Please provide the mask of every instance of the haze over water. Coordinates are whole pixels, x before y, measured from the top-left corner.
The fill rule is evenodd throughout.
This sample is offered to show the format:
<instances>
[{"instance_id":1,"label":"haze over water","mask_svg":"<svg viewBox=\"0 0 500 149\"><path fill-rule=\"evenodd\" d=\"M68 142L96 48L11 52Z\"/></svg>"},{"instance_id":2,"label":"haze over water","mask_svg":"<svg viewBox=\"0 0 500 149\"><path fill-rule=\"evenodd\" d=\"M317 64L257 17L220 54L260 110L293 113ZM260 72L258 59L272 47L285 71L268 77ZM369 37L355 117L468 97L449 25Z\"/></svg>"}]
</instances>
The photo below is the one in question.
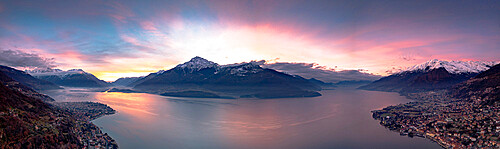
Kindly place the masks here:
<instances>
[{"instance_id":1,"label":"haze over water","mask_svg":"<svg viewBox=\"0 0 500 149\"><path fill-rule=\"evenodd\" d=\"M167 97L141 93L114 93L82 92L66 90L56 93L47 93L59 101L95 101L107 104L118 112L117 114L105 116L94 121L95 124L99 126L116 140L121 148L440 148L437 144L421 138L409 138L390 131L379 125L377 121L372 118L370 111L392 105L411 101L395 93L342 89L322 91L323 96L311 98L269 99L265 100L231 99L202 99Z\"/></svg>"}]
</instances>

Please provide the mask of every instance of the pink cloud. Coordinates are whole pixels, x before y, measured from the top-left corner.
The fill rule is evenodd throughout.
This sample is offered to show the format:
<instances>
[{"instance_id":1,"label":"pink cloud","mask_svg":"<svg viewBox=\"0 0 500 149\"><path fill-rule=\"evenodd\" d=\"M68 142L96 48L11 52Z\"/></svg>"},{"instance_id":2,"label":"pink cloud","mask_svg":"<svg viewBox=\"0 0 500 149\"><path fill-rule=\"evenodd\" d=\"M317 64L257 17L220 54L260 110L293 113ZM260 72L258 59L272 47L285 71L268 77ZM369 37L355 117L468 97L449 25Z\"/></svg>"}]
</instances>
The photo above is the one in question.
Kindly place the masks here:
<instances>
[{"instance_id":1,"label":"pink cloud","mask_svg":"<svg viewBox=\"0 0 500 149\"><path fill-rule=\"evenodd\" d=\"M158 30L155 26L153 22L149 21L142 21L144 22L140 22L141 27L145 30L153 31L157 31Z\"/></svg>"},{"instance_id":2,"label":"pink cloud","mask_svg":"<svg viewBox=\"0 0 500 149\"><path fill-rule=\"evenodd\" d=\"M125 35L121 35L120 37L126 42L130 43L137 46L142 46L136 38Z\"/></svg>"}]
</instances>

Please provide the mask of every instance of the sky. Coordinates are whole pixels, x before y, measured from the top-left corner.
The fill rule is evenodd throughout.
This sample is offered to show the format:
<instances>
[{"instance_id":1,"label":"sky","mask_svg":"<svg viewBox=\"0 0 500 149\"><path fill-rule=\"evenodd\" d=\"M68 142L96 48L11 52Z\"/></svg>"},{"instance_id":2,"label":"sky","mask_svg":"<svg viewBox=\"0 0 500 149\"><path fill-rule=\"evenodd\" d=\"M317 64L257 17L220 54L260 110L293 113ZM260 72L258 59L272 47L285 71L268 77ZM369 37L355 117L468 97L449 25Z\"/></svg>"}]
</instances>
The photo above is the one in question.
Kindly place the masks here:
<instances>
[{"instance_id":1,"label":"sky","mask_svg":"<svg viewBox=\"0 0 500 149\"><path fill-rule=\"evenodd\" d=\"M355 0L337 1L333 0L319 1L314 0L304 1L295 0L275 1L212 0L208 1L173 0L165 1L90 0L80 1L39 1L5 0L0 2L0 60L6 61L15 66L29 69L46 67L64 69L80 68L92 73L102 80L111 81L121 77L140 76L163 69L168 69L195 56L200 56L220 64L226 64L264 60L269 64L282 63L310 65L317 69L336 71L356 71L364 73L384 76L389 74L395 70L421 63L431 59L456 60L500 61L500 1L389 1L379 0L375 1Z\"/></svg>"}]
</instances>

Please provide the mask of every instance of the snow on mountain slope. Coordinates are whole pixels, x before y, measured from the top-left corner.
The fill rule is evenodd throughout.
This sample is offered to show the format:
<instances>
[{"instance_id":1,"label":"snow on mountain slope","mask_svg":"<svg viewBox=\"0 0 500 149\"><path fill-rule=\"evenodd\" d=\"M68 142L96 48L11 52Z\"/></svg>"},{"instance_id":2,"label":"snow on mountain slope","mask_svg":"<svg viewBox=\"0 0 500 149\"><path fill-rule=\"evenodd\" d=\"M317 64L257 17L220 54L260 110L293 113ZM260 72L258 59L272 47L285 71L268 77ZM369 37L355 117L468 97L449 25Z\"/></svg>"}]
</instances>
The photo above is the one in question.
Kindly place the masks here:
<instances>
[{"instance_id":1,"label":"snow on mountain slope","mask_svg":"<svg viewBox=\"0 0 500 149\"><path fill-rule=\"evenodd\" d=\"M216 67L220 66L218 64L211 61L209 61L205 59L198 56L196 56L189 61L182 64L177 65L176 68L186 68L194 70L198 70L196 71L206 68Z\"/></svg>"},{"instance_id":2,"label":"snow on mountain slope","mask_svg":"<svg viewBox=\"0 0 500 149\"><path fill-rule=\"evenodd\" d=\"M261 71L262 69L259 65L253 62L248 62L223 65L220 65L214 62L210 61L207 60L198 56L196 56L189 61L182 64L177 65L176 68L186 68L191 70L192 71L198 71L205 68L215 68L216 71L215 74L220 72L223 71L229 71L231 74L240 76L244 76L244 73L255 73Z\"/></svg>"},{"instance_id":3,"label":"snow on mountain slope","mask_svg":"<svg viewBox=\"0 0 500 149\"><path fill-rule=\"evenodd\" d=\"M65 71L64 71L60 69L54 69L46 68L48 69L43 69L27 70L25 71L31 75L36 76L56 76L63 77L68 75L77 74L87 74L87 72L86 72L81 69L72 69Z\"/></svg>"},{"instance_id":4,"label":"snow on mountain slope","mask_svg":"<svg viewBox=\"0 0 500 149\"><path fill-rule=\"evenodd\" d=\"M257 64L253 62L242 62L244 63L239 63L223 65L221 66L219 71L223 70L221 69L225 69L229 70L230 74L236 75L239 76L245 76L245 73L255 73L259 72L263 70L264 69ZM216 73L218 73L217 71Z\"/></svg>"},{"instance_id":5,"label":"snow on mountain slope","mask_svg":"<svg viewBox=\"0 0 500 149\"><path fill-rule=\"evenodd\" d=\"M44 69L38 68L39 69L29 70L25 70L25 72L32 74L44 73L57 72L61 72L64 70L58 69L54 69L48 68Z\"/></svg>"},{"instance_id":6,"label":"snow on mountain slope","mask_svg":"<svg viewBox=\"0 0 500 149\"><path fill-rule=\"evenodd\" d=\"M453 74L468 73L479 73L483 71L487 70L491 67L499 63L500 62L486 61L443 61L435 59L410 67L398 73L408 72L419 71L427 72L427 71L439 68L445 68L448 72Z\"/></svg>"}]
</instances>

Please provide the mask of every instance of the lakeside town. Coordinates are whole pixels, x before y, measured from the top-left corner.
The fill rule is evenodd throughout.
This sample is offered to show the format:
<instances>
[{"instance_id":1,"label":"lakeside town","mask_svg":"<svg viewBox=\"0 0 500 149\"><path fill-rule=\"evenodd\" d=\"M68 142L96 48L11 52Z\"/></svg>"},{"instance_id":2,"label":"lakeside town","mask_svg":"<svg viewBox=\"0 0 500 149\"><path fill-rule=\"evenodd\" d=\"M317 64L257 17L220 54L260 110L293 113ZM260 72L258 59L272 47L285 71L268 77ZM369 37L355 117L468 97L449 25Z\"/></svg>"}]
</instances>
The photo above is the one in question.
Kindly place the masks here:
<instances>
[{"instance_id":1,"label":"lakeside town","mask_svg":"<svg viewBox=\"0 0 500 149\"><path fill-rule=\"evenodd\" d=\"M409 94L408 97L417 101L387 107L381 110L372 111L374 119L380 120L380 124L393 131L399 132L402 135L413 137L421 137L429 139L437 143L444 148L500 148L500 106L498 102L491 104L486 104L479 98L473 98L469 100L451 98L442 92L431 92Z\"/></svg>"},{"instance_id":2,"label":"lakeside town","mask_svg":"<svg viewBox=\"0 0 500 149\"><path fill-rule=\"evenodd\" d=\"M51 104L63 110L70 112L76 120L76 126L72 130L77 136L77 138L83 146L87 149L117 149L118 146L115 140L110 137L107 133L103 133L98 126L94 125L91 121L105 115L111 115L117 112L105 104L94 102L52 102Z\"/></svg>"}]
</instances>

